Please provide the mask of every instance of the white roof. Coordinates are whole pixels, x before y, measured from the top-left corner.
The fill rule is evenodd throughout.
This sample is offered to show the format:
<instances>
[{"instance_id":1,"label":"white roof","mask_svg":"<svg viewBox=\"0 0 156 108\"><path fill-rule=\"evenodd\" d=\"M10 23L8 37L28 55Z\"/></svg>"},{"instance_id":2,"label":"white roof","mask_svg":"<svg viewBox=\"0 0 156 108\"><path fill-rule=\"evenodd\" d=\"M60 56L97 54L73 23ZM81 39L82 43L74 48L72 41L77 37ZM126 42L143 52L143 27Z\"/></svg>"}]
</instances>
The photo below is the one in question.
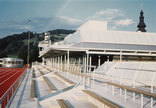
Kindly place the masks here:
<instances>
[{"instance_id":1,"label":"white roof","mask_svg":"<svg viewBox=\"0 0 156 108\"><path fill-rule=\"evenodd\" d=\"M46 49L43 53L40 54L40 57L48 52L48 51L57 49L62 50L81 50L85 51L90 50L98 50L104 51L108 50L119 51L133 51L133 54L136 55L135 52L147 52L149 56L150 54L155 57L156 47L156 33L140 32L136 32L118 31L113 31L107 30L107 22L103 21L93 21L93 20L87 22L80 27L79 27L75 33L69 35L62 41L57 42L52 45ZM117 53L120 54L120 53L121 52Z\"/></svg>"},{"instance_id":2,"label":"white roof","mask_svg":"<svg viewBox=\"0 0 156 108\"><path fill-rule=\"evenodd\" d=\"M88 21L77 29L80 30L84 30L87 31L85 30L89 31L91 30L92 31L106 31L107 29L107 22L105 21L100 21L90 20Z\"/></svg>"},{"instance_id":3,"label":"white roof","mask_svg":"<svg viewBox=\"0 0 156 108\"><path fill-rule=\"evenodd\" d=\"M75 33L66 37L64 41L66 44L67 42L70 43L75 44L81 42L86 42L103 43L126 44L131 44L148 45L156 45L156 33L139 32L135 32L117 31L111 31L107 30L106 22L104 21L88 21L80 27L78 29Z\"/></svg>"}]
</instances>

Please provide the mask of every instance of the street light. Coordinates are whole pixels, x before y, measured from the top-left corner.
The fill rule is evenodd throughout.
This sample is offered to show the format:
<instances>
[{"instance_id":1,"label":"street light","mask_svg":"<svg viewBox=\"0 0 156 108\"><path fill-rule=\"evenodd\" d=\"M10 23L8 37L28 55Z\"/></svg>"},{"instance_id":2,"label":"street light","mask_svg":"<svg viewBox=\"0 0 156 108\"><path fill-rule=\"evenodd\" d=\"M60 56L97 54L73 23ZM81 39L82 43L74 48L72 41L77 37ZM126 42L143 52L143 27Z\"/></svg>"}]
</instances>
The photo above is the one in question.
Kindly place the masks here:
<instances>
[{"instance_id":1,"label":"street light","mask_svg":"<svg viewBox=\"0 0 156 108\"><path fill-rule=\"evenodd\" d=\"M28 54L27 59L28 69L29 67L29 54L30 44L29 46L30 42L30 28L28 26ZM29 25L30 27L31 20L28 20Z\"/></svg>"}]
</instances>

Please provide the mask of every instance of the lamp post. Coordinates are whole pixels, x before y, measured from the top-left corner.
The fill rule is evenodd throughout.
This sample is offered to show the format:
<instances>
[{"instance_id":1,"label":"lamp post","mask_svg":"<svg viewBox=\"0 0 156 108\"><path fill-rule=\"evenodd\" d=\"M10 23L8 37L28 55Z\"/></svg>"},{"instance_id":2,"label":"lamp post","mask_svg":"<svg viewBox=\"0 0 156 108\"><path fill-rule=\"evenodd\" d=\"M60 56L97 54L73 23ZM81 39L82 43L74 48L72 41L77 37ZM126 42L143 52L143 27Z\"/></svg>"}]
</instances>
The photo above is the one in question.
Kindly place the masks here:
<instances>
[{"instance_id":1,"label":"lamp post","mask_svg":"<svg viewBox=\"0 0 156 108\"><path fill-rule=\"evenodd\" d=\"M27 59L28 69L29 67L29 56L30 44L30 28L28 28L28 54ZM31 20L28 20L29 24L30 27Z\"/></svg>"}]
</instances>

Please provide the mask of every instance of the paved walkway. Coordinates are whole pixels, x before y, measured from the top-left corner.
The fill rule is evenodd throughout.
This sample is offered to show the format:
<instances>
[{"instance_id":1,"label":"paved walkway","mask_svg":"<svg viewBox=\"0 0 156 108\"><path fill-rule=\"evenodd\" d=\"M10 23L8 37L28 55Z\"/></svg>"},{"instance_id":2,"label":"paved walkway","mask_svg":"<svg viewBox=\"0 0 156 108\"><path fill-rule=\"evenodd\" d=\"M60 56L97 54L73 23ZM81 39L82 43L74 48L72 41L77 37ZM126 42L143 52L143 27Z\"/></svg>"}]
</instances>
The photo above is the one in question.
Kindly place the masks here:
<instances>
[{"instance_id":1,"label":"paved walkway","mask_svg":"<svg viewBox=\"0 0 156 108\"><path fill-rule=\"evenodd\" d=\"M31 86L32 75L32 71L28 72L19 89L17 92L17 93L14 98L10 106L10 108L33 108L31 107L36 108L38 108L35 106L37 106L36 102L32 99L30 98Z\"/></svg>"}]
</instances>

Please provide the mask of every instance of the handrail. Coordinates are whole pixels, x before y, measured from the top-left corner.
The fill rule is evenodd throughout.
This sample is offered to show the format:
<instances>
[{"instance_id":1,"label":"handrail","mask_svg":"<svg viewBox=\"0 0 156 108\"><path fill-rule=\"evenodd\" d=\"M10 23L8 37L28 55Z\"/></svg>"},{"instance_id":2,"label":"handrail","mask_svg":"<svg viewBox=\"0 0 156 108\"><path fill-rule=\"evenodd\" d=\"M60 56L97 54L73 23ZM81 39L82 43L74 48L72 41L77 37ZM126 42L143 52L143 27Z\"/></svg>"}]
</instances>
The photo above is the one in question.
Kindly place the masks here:
<instances>
[{"instance_id":1,"label":"handrail","mask_svg":"<svg viewBox=\"0 0 156 108\"><path fill-rule=\"evenodd\" d=\"M104 83L115 86L121 88L134 92L145 95L151 97L156 98L156 94L155 93L151 93L143 90L141 90L127 86L118 84L117 83L109 82L104 82Z\"/></svg>"}]
</instances>

